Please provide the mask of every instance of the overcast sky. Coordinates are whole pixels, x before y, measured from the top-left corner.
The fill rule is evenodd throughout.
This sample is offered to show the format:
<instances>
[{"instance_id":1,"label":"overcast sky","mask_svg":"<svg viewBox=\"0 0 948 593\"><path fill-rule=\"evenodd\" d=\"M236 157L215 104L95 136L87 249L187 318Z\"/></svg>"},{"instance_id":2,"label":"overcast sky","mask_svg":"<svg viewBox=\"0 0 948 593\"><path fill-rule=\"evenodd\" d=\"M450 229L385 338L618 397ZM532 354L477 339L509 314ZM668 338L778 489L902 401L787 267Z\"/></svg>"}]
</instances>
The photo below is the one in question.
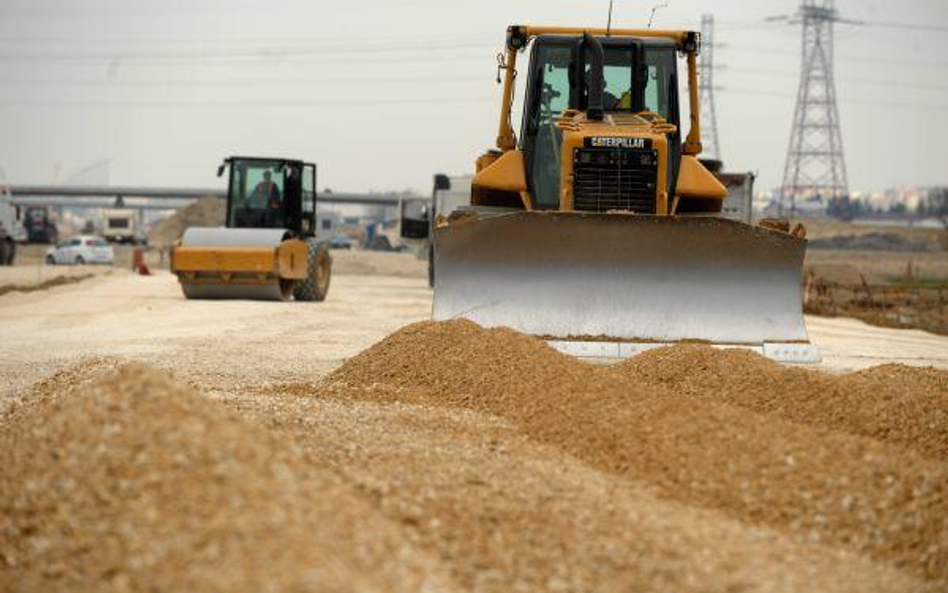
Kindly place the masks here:
<instances>
[{"instance_id":1,"label":"overcast sky","mask_svg":"<svg viewBox=\"0 0 948 593\"><path fill-rule=\"evenodd\" d=\"M20 183L66 182L75 172L108 161L85 178L101 182L107 168L110 183L161 186L214 186L218 159L229 154L282 155L317 161L321 185L343 190L429 189L434 172L469 173L475 157L495 139L500 88L495 84L496 62L508 23L605 25L608 0L224 0L0 0L0 163L9 181ZM837 27L837 87L851 189L870 190L902 185L948 184L948 171L942 141L948 131L948 0L837 0L842 16L873 23L922 24L930 29L874 25ZM799 26L765 22L766 17L795 12L793 0L669 0L656 14L657 28L699 28L702 11L716 16L718 115L723 157L729 169L759 171L759 189L780 185L799 75ZM615 26L643 27L653 2L616 0Z\"/></svg>"}]
</instances>

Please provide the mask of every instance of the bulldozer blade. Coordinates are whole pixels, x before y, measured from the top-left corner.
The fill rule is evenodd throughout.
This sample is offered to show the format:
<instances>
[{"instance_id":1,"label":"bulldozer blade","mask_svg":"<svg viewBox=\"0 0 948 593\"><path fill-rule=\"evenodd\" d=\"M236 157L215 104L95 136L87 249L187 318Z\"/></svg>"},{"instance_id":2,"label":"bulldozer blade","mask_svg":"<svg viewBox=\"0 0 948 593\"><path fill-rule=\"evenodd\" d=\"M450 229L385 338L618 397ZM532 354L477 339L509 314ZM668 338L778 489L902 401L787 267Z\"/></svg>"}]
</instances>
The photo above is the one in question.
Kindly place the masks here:
<instances>
[{"instance_id":1,"label":"bulldozer blade","mask_svg":"<svg viewBox=\"0 0 948 593\"><path fill-rule=\"evenodd\" d=\"M806 241L788 234L715 217L668 217L621 214L519 212L463 216L436 230L433 319L442 320L464 317L486 327L507 327L549 340L558 350L584 357L623 358L659 345L689 341L754 348L774 359L798 362L818 362L818 350L809 341L802 310L801 277Z\"/></svg>"}]
</instances>

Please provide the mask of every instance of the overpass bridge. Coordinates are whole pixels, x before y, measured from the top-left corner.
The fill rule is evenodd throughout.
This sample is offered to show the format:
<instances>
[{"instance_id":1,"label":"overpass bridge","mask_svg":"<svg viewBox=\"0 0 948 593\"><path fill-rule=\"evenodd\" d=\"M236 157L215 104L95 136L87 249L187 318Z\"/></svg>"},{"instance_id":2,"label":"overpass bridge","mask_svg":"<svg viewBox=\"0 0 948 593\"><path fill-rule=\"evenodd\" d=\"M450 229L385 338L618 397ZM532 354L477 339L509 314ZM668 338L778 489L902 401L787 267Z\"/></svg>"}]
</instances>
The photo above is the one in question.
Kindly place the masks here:
<instances>
[{"instance_id":1,"label":"overpass bridge","mask_svg":"<svg viewBox=\"0 0 948 593\"><path fill-rule=\"evenodd\" d=\"M32 185L8 185L13 204L18 206L45 205L61 208L122 208L140 210L172 210L180 208L196 200L206 197L226 198L226 189L214 188L164 188L121 186L54 186ZM393 193L378 193L325 192L317 194L319 204L397 207L402 199L410 196Z\"/></svg>"}]
</instances>

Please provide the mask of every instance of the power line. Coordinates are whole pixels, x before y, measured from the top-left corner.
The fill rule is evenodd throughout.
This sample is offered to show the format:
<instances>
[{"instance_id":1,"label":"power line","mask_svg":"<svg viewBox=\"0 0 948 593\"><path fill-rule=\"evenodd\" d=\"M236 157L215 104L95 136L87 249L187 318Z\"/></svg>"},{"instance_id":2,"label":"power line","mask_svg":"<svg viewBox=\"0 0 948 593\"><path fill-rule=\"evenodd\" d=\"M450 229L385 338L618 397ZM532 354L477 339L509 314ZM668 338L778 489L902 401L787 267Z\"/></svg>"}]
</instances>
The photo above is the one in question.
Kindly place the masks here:
<instances>
[{"instance_id":1,"label":"power line","mask_svg":"<svg viewBox=\"0 0 948 593\"><path fill-rule=\"evenodd\" d=\"M448 77L421 76L417 77L374 78L326 78L305 80L289 79L204 80L196 79L141 81L122 81L110 82L98 80L27 80L7 79L9 85L25 84L46 85L62 84L71 86L100 87L104 90L111 91L133 88L160 88L172 85L189 88L246 88L278 86L303 86L337 84L345 84L352 88L375 85L379 83L405 82L414 85L450 85L458 87L468 86L482 88L482 83L491 75L484 75L483 80L466 76ZM939 111L948 111L948 106L910 101L868 101L856 99L843 99L842 104L859 104ZM720 92L770 96L788 99L792 97L792 91L763 91L759 88L743 87L727 84L713 86L715 92ZM774 72L762 69L730 68L729 72L751 73L757 76L788 78L796 78L795 74L784 72ZM901 88L910 88L903 83L874 80L836 79L850 84L861 84L877 86L897 86ZM920 85L923 89L946 90L948 86ZM704 114L708 112L703 109L703 121L711 122ZM708 153L713 154L714 150L708 142Z\"/></svg>"},{"instance_id":2,"label":"power line","mask_svg":"<svg viewBox=\"0 0 948 593\"><path fill-rule=\"evenodd\" d=\"M883 86L891 90L896 90L906 88L924 90L943 91L948 90L948 84L940 84L907 82L890 79L883 80L860 78L836 77L837 81L849 84L877 86ZM728 68L728 72L734 72L752 74L756 76L790 78L797 78L795 74L789 72L770 70L772 69L736 67L737 68Z\"/></svg>"},{"instance_id":3,"label":"power line","mask_svg":"<svg viewBox=\"0 0 948 593\"><path fill-rule=\"evenodd\" d=\"M848 105L852 104L879 107L887 107L902 108L918 110L944 112L948 113L948 105L941 104L886 101L855 99L839 100L839 104ZM762 90L758 88L726 86L724 87L719 87L719 91L725 93L738 93L742 95L751 95L777 98L787 101L794 99L791 92L770 91Z\"/></svg>"},{"instance_id":4,"label":"power line","mask_svg":"<svg viewBox=\"0 0 948 593\"><path fill-rule=\"evenodd\" d=\"M944 32L948 31L948 26L910 23L891 22L883 21L858 21L858 24L869 27L896 29L918 31Z\"/></svg>"},{"instance_id":5,"label":"power line","mask_svg":"<svg viewBox=\"0 0 948 593\"><path fill-rule=\"evenodd\" d=\"M397 55L375 54L346 57L344 61L330 61L316 56L287 58L294 63L319 64L319 66L340 66L348 70L347 66L354 63L385 64L443 64L447 62L452 64L476 62L486 64L497 64L485 53L452 55L448 53L437 53L439 54ZM248 61L255 62L247 66L269 67L273 65L282 65L289 62L283 60L267 61L260 58L237 58L225 65L198 62L182 63L151 61L140 61L127 63L120 58L106 62L88 62L87 68L94 68L99 72L104 65L111 71L134 68L136 71L151 68L165 68L169 67L182 68L203 69L232 66L240 62L241 68ZM0 61L0 69L10 66Z\"/></svg>"},{"instance_id":6,"label":"power line","mask_svg":"<svg viewBox=\"0 0 948 593\"><path fill-rule=\"evenodd\" d=\"M125 88L145 88L179 86L190 88L206 87L241 88L267 87L271 85L280 86L299 86L341 84L356 86L372 86L381 83L410 83L414 85L468 83L483 86L485 79L495 80L490 73L481 77L473 76L442 76L435 73L428 75L420 76L383 76L335 77L331 76L306 79L297 78L289 79L259 78L220 80L210 80L201 78L179 79L156 78L152 80L138 80L118 79L114 80L96 79L30 79L4 78L6 91L17 85L64 85L94 87L109 91Z\"/></svg>"},{"instance_id":7,"label":"power line","mask_svg":"<svg viewBox=\"0 0 948 593\"><path fill-rule=\"evenodd\" d=\"M184 45L208 46L213 45L243 45L257 47L291 46L314 47L313 37L265 37L254 38L243 35L237 38L214 38L206 36L194 37L175 37L165 36L148 38L143 36L121 37L60 36L50 37L3 35L0 39L0 44L31 44L43 46L58 45L73 47L81 44L100 45L113 44L122 45L127 44L144 45L151 44L168 46L174 48ZM442 45L447 44L502 44L502 39L495 35L480 35L465 37L432 33L424 35L425 43ZM419 36L385 36L373 35L372 40L377 44L407 46L418 46ZM352 46L352 37L320 37L324 44L315 47L329 47Z\"/></svg>"},{"instance_id":8,"label":"power line","mask_svg":"<svg viewBox=\"0 0 948 593\"><path fill-rule=\"evenodd\" d=\"M487 103L497 100L495 96L451 96L436 98L427 97L419 98L361 99L347 99L277 100L125 100L41 99L0 99L1 105L112 107L199 107L203 106L216 107L272 106L303 107L318 105L357 105L361 106L410 105L450 105ZM890 107L929 111L948 112L948 106L941 104L933 104L855 99L841 101L842 104L853 104L877 107ZM767 97L784 100L792 99L792 94L787 92L761 90L760 88L726 86L715 88L718 92Z\"/></svg>"},{"instance_id":9,"label":"power line","mask_svg":"<svg viewBox=\"0 0 948 593\"><path fill-rule=\"evenodd\" d=\"M240 59L265 59L336 55L386 55L399 52L439 52L475 49L479 50L496 49L497 44L455 44L418 44L411 46L328 46L307 47L299 46L262 46L253 48L208 50L200 51L166 51L162 52L122 51L91 53L61 52L0 52L0 60L19 61L125 61L158 61Z\"/></svg>"},{"instance_id":10,"label":"power line","mask_svg":"<svg viewBox=\"0 0 948 593\"><path fill-rule=\"evenodd\" d=\"M138 18L169 15L180 16L184 9L190 16L196 13L206 13L198 16L210 16L217 19L222 9L219 3L202 4L194 1L189 1L185 9L168 2L157 4L122 2L105 5L86 2L80 3L65 3L57 2L55 6L45 5L35 0L18 5L8 2L0 12L0 16L27 18L78 17L82 18L106 16ZM251 9L250 13L271 10L274 4L285 10L301 7L312 7L312 2L307 0L271 2L263 3L253 0L242 2L231 0L227 6L227 10L244 10ZM390 6L389 2L382 0L367 2L363 0L359 8L368 9L374 6ZM420 3L403 0L400 5Z\"/></svg>"},{"instance_id":11,"label":"power line","mask_svg":"<svg viewBox=\"0 0 948 593\"><path fill-rule=\"evenodd\" d=\"M325 77L309 79L287 79L261 78L222 80L213 80L193 78L186 79L124 80L80 79L6 79L7 90L16 90L29 85L44 86L67 85L74 87L91 87L107 91L124 90L128 89L181 87L192 88L246 88L265 87L267 91L273 86L300 86L345 84L354 87L393 83L405 83L415 85L476 85L480 88L489 75L483 77L423 75L424 76L364 77ZM938 91L948 90L948 85L918 84L897 81L849 78L837 78L838 81L856 85L883 86L891 90L907 88ZM758 77L795 78L799 75L788 72L739 67L726 69L728 73L746 73ZM723 86L715 84L712 88L716 91L729 91L736 88L727 83ZM708 85L706 73L710 70L703 69L702 85ZM900 106L910 106L918 103L902 102Z\"/></svg>"},{"instance_id":12,"label":"power line","mask_svg":"<svg viewBox=\"0 0 948 593\"><path fill-rule=\"evenodd\" d=\"M944 69L948 69L948 62L940 62L918 61L913 58L897 59L883 57L842 55L836 54L835 61L842 62L897 65L902 67ZM764 47L729 43L718 47L728 52L735 51L739 53L799 56L799 50L783 49L772 47Z\"/></svg>"},{"instance_id":13,"label":"power line","mask_svg":"<svg viewBox=\"0 0 948 593\"><path fill-rule=\"evenodd\" d=\"M476 85L480 88L487 75L481 78L468 76L442 76L436 73L430 75L373 77L340 77L334 76L306 79L251 78L247 79L213 80L203 78L136 80L76 79L27 79L5 78L6 90L17 90L28 85L45 86L62 85L92 87L106 91L176 87L197 88L263 88L268 91L272 86L302 87L314 85L331 85L344 84L353 88L380 84L401 83L416 85ZM894 80L881 80L850 78L836 78L843 83L860 85L883 86L891 90L907 88L940 91L948 90L948 85L919 84ZM734 67L726 69L728 73L747 73L757 77L796 78L794 73L762 69ZM918 107L924 109L940 109L936 106L910 102L862 102L866 104L906 107ZM750 89L742 89L742 93L750 90L750 94L765 94L787 98L791 93L772 92L768 93ZM733 92L737 87L727 84L712 86L715 91ZM707 85L707 72L711 69L705 69L702 84ZM859 102L847 100L843 103Z\"/></svg>"},{"instance_id":14,"label":"power line","mask_svg":"<svg viewBox=\"0 0 948 593\"><path fill-rule=\"evenodd\" d=\"M875 28L881 28L917 31L944 32L948 31L948 25L936 25L920 23L906 23L902 22L862 20L856 20L840 21L846 24ZM742 21L719 21L718 23L722 28L731 29L761 30L770 29L784 25L789 20L786 16L767 19L754 19Z\"/></svg>"},{"instance_id":15,"label":"power line","mask_svg":"<svg viewBox=\"0 0 948 593\"><path fill-rule=\"evenodd\" d=\"M310 100L274 100L270 99L252 100L152 100L133 101L119 100L92 100L60 99L40 100L0 99L0 104L7 105L111 107L245 107L249 106L272 107L310 107L320 105L346 105L350 106L425 105L450 105L480 103L486 103L496 100L498 97L462 96L437 98L427 97L416 98L356 99L343 98L331 99L322 98Z\"/></svg>"}]
</instances>

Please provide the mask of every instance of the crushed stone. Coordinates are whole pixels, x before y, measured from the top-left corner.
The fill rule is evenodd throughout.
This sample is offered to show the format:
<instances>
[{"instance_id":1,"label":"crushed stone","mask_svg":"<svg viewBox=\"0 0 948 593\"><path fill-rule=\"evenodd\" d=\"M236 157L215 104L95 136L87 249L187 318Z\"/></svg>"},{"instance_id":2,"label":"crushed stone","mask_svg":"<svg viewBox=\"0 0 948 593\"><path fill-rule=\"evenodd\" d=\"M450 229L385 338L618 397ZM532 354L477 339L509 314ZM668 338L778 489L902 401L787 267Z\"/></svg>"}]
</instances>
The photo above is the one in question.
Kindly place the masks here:
<instances>
[{"instance_id":1,"label":"crushed stone","mask_svg":"<svg viewBox=\"0 0 948 593\"><path fill-rule=\"evenodd\" d=\"M727 403L760 413L773 415L792 422L822 427L868 437L916 451L934 459L948 462L948 372L929 368L914 368L898 365L887 365L844 376L834 376L812 370L782 366L751 351L738 349L723 350L699 345L684 345L650 351L627 361L616 367L632 382L664 387L680 396L706 401Z\"/></svg>"},{"instance_id":2,"label":"crushed stone","mask_svg":"<svg viewBox=\"0 0 948 593\"><path fill-rule=\"evenodd\" d=\"M295 591L449 591L455 589L437 560L408 543L401 528L367 505L336 473L313 466L296 447L218 403L205 399L159 372L132 364L63 396L50 396L19 407L4 417L0 436L0 589L11 591L197 591L243 592ZM55 391L55 379L46 386Z\"/></svg>"},{"instance_id":3,"label":"crushed stone","mask_svg":"<svg viewBox=\"0 0 948 593\"><path fill-rule=\"evenodd\" d=\"M782 529L813 541L841 547L885 561L931 579L948 580L948 465L907 449L823 426L803 424L707 398L700 403L657 384L630 378L620 369L587 364L556 352L541 341L506 329L487 330L461 320L442 323L424 322L408 326L344 364L330 376L323 389L341 398L462 407L499 416L515 423L524 434L541 443L556 446L599 469L656 485L662 496L694 506L720 510L741 521Z\"/></svg>"},{"instance_id":4,"label":"crushed stone","mask_svg":"<svg viewBox=\"0 0 948 593\"><path fill-rule=\"evenodd\" d=\"M470 591L501 593L512 591L581 591L607 593L674 591L683 593L827 591L855 593L938 590L935 586L888 565L839 549L804 541L781 532L749 525L713 510L701 509L659 497L651 486L597 470L557 448L538 444L501 418L460 408L312 397L312 386L297 385L248 395L230 403L298 443L312 456L334 467L371 499L383 513L407 527L420 545L448 561L458 584Z\"/></svg>"}]
</instances>

